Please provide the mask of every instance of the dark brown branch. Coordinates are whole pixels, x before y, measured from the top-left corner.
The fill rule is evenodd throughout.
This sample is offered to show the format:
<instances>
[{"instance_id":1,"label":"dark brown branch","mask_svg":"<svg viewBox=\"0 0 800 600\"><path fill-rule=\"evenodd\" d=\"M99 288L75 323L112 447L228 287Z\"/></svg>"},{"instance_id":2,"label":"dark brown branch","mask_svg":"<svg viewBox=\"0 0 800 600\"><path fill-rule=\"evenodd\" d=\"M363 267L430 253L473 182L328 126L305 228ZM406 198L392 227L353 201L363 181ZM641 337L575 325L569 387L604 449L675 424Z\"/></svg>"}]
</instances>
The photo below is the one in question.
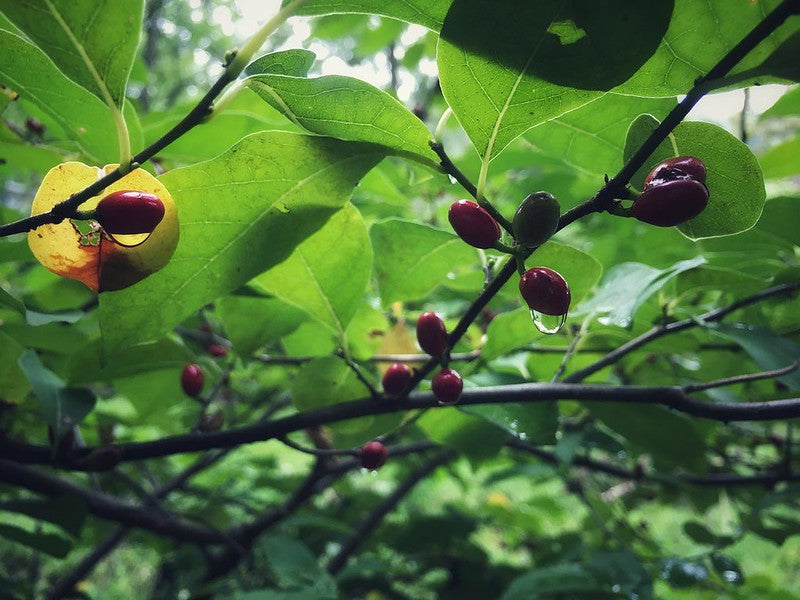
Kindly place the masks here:
<instances>
[{"instance_id":1,"label":"dark brown branch","mask_svg":"<svg viewBox=\"0 0 800 600\"><path fill-rule=\"evenodd\" d=\"M151 531L159 535L171 537L178 540L199 543L211 543L218 544L227 542L224 535L214 530L199 526L176 517L167 517L149 510L134 506L105 495L88 490L70 481L64 480L47 473L6 460L0 460L0 481L51 497L67 494L78 496L86 503L88 511L95 516L118 523Z\"/></svg>"},{"instance_id":2,"label":"dark brown branch","mask_svg":"<svg viewBox=\"0 0 800 600\"><path fill-rule=\"evenodd\" d=\"M700 384L692 384L683 386L682 389L685 393L690 393L731 385L766 379L774 379L791 373L797 370L800 366L800 358L788 366L778 369L750 374L740 375Z\"/></svg>"},{"instance_id":3,"label":"dark brown branch","mask_svg":"<svg viewBox=\"0 0 800 600\"><path fill-rule=\"evenodd\" d=\"M327 571L334 576L344 567L350 557L357 548L381 522L418 483L428 476L440 466L444 465L456 456L452 451L443 451L430 459L400 484L393 493L378 504L360 524L352 536L346 540L339 551L330 561L327 566Z\"/></svg>"},{"instance_id":4,"label":"dark brown branch","mask_svg":"<svg viewBox=\"0 0 800 600\"><path fill-rule=\"evenodd\" d=\"M563 381L567 383L579 382L602 369L617 362L629 353L662 336L675 333L698 326L703 322L713 322L718 321L739 309L772 297L790 293L800 290L800 282L796 282L772 287L735 302L728 306L713 310L693 318L654 327L643 334L624 344L593 363L565 377Z\"/></svg>"}]
</instances>

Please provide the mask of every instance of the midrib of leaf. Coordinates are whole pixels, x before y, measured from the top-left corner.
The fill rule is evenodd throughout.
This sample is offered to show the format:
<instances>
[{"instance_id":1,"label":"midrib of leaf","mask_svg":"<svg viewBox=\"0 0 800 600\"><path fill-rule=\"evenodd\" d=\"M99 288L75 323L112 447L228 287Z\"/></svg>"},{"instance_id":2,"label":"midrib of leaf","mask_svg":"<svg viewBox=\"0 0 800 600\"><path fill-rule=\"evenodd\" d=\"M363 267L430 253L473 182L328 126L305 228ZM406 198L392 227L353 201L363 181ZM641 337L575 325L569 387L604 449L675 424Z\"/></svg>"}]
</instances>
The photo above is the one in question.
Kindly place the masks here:
<instances>
[{"instance_id":1,"label":"midrib of leaf","mask_svg":"<svg viewBox=\"0 0 800 600\"><path fill-rule=\"evenodd\" d=\"M310 267L304 255L299 250L298 256L310 279L323 301L326 308L336 325L338 334L343 334L344 328L342 323L338 315L331 304L327 295L322 288L312 269Z\"/></svg>"},{"instance_id":2,"label":"midrib of leaf","mask_svg":"<svg viewBox=\"0 0 800 600\"><path fill-rule=\"evenodd\" d=\"M86 52L85 49L75 36L63 18L50 0L44 0L47 6L54 18L72 43L101 92L104 101L111 109L118 109L108 89L92 61Z\"/></svg>"},{"instance_id":3,"label":"midrib of leaf","mask_svg":"<svg viewBox=\"0 0 800 600\"><path fill-rule=\"evenodd\" d=\"M169 302L179 294L181 290L191 283L200 273L204 271L252 228L258 224L270 210L283 201L284 198L328 170L338 167L344 164L368 155L368 153L353 155L340 162L330 164L307 177L299 181L291 188L282 194L262 212L261 216L255 219L218 252L215 256L209 258L205 263L201 269L197 271L169 295L165 302ZM201 188L193 187L182 188L182 191L196 189L207 189L207 185ZM252 181L243 183L254 183Z\"/></svg>"},{"instance_id":4,"label":"midrib of leaf","mask_svg":"<svg viewBox=\"0 0 800 600\"><path fill-rule=\"evenodd\" d=\"M304 130L309 130L301 124L298 117L275 91L272 87L260 81L252 80L247 82L248 85L252 85L262 90L275 100L292 123Z\"/></svg>"}]
</instances>

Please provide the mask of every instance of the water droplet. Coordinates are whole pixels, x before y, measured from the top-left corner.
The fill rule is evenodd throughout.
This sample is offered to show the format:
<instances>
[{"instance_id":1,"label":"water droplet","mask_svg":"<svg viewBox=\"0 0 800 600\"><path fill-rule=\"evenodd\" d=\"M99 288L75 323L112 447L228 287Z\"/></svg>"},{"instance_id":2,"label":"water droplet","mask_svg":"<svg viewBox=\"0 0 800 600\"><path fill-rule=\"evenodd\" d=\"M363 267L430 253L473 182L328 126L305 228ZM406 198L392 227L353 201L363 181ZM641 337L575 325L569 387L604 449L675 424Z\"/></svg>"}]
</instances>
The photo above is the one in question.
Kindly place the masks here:
<instances>
[{"instance_id":1,"label":"water droplet","mask_svg":"<svg viewBox=\"0 0 800 600\"><path fill-rule=\"evenodd\" d=\"M559 332L565 323L567 318L567 313L555 316L551 315L547 315L531 309L530 314L534 325L541 333L549 335L554 334Z\"/></svg>"}]
</instances>

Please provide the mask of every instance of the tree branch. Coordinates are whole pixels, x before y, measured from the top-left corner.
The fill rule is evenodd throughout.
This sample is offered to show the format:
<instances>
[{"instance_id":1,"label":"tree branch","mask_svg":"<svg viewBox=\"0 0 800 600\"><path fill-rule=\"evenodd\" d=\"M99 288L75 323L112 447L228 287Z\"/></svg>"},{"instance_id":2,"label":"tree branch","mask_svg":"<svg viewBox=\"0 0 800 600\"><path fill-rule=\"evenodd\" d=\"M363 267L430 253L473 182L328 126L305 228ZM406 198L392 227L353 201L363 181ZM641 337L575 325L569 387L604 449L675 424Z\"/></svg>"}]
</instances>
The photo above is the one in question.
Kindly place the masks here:
<instances>
[{"instance_id":1,"label":"tree branch","mask_svg":"<svg viewBox=\"0 0 800 600\"><path fill-rule=\"evenodd\" d=\"M447 463L455 457L455 453L448 450L439 453L424 464L399 485L392 494L379 503L373 510L359 525L355 532L342 546L338 553L332 557L327 566L327 571L334 576L344 567L350 557L356 549L364 540L396 506L416 485L439 467Z\"/></svg>"}]
</instances>

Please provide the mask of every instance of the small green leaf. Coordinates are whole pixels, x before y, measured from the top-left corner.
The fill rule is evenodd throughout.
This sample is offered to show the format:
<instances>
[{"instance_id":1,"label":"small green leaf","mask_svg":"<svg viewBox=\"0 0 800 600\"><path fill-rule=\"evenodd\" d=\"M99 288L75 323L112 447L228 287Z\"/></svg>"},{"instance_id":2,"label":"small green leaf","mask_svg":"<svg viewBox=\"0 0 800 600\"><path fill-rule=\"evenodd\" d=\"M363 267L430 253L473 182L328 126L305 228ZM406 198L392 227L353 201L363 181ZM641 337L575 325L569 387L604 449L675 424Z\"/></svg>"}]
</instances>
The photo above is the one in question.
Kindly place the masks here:
<instances>
[{"instance_id":1,"label":"small green leaf","mask_svg":"<svg viewBox=\"0 0 800 600\"><path fill-rule=\"evenodd\" d=\"M313 133L345 140L379 144L388 148L397 154L411 158L438 169L438 158L428 145L432 137L425 125L398 101L387 93L361 80L344 76L325 76L314 78L291 77L280 75L261 74L246 78L244 83L266 102L281 112L295 124Z\"/></svg>"},{"instance_id":2,"label":"small green leaf","mask_svg":"<svg viewBox=\"0 0 800 600\"><path fill-rule=\"evenodd\" d=\"M297 77L305 77L317 56L311 51L300 49L291 49L289 50L275 52L260 56L247 65L244 70L244 74L249 75L268 74L287 75Z\"/></svg>"},{"instance_id":3,"label":"small green leaf","mask_svg":"<svg viewBox=\"0 0 800 600\"><path fill-rule=\"evenodd\" d=\"M74 537L79 536L88 513L86 503L78 496L66 494L47 499L15 499L0 503L0 510L21 513L33 518L49 522L57 526Z\"/></svg>"},{"instance_id":4,"label":"small green leaf","mask_svg":"<svg viewBox=\"0 0 800 600\"><path fill-rule=\"evenodd\" d=\"M600 591L601 587L592 573L579 564L563 563L532 570L514 579L502 595L500 600L528 600L535 598L567 594L583 594Z\"/></svg>"},{"instance_id":5,"label":"small green leaf","mask_svg":"<svg viewBox=\"0 0 800 600\"><path fill-rule=\"evenodd\" d=\"M73 544L68 538L54 533L34 533L21 528L5 524L0 524L0 536L17 542L58 559L65 558L72 548Z\"/></svg>"},{"instance_id":6,"label":"small green leaf","mask_svg":"<svg viewBox=\"0 0 800 600\"><path fill-rule=\"evenodd\" d=\"M577 314L595 313L599 315L598 321L605 325L615 325L621 327L629 327L636 312L645 301L678 274L706 263L706 258L699 256L693 259L681 261L666 269L660 270L640 263L628 262L617 264L607 272L597 293L581 305Z\"/></svg>"},{"instance_id":7,"label":"small green leaf","mask_svg":"<svg viewBox=\"0 0 800 600\"><path fill-rule=\"evenodd\" d=\"M793 176L800 173L800 166L798 166L797 156L800 156L800 135L788 140L773 147L758 160L764 172L764 177L768 179L774 179Z\"/></svg>"},{"instance_id":8,"label":"small green leaf","mask_svg":"<svg viewBox=\"0 0 800 600\"><path fill-rule=\"evenodd\" d=\"M706 165L707 171L706 185L709 191L708 205L700 215L678 226L678 230L691 239L729 235L749 229L757 222L763 208L766 196L761 168L748 146L720 127L709 123L695 122L682 122L648 159L632 181L634 186L641 190L644 177L648 171L667 158L686 155L698 157ZM657 119L643 117L635 122L628 134L634 138L626 143L624 160L628 160L651 130L658 126Z\"/></svg>"},{"instance_id":9,"label":"small green leaf","mask_svg":"<svg viewBox=\"0 0 800 600\"><path fill-rule=\"evenodd\" d=\"M438 443L452 447L474 460L487 459L496 456L503 446L508 435L503 427L499 426L493 421L483 417L469 414L457 408L444 408L426 412L416 423L429 438Z\"/></svg>"},{"instance_id":10,"label":"small green leaf","mask_svg":"<svg viewBox=\"0 0 800 600\"><path fill-rule=\"evenodd\" d=\"M227 336L231 341L235 350L243 356L249 355L260 347L271 343L295 330L307 317L306 313L276 298L250 297L234 295L222 298L216 302L216 310Z\"/></svg>"},{"instance_id":11,"label":"small green leaf","mask_svg":"<svg viewBox=\"0 0 800 600\"><path fill-rule=\"evenodd\" d=\"M44 419L56 434L56 438L60 438L66 431L79 424L86 415L93 409L96 399L95 395L89 390L85 388L66 388L64 381L51 371L43 366L35 352L30 350L20 357L19 364L29 381L35 395L39 401Z\"/></svg>"}]
</instances>

